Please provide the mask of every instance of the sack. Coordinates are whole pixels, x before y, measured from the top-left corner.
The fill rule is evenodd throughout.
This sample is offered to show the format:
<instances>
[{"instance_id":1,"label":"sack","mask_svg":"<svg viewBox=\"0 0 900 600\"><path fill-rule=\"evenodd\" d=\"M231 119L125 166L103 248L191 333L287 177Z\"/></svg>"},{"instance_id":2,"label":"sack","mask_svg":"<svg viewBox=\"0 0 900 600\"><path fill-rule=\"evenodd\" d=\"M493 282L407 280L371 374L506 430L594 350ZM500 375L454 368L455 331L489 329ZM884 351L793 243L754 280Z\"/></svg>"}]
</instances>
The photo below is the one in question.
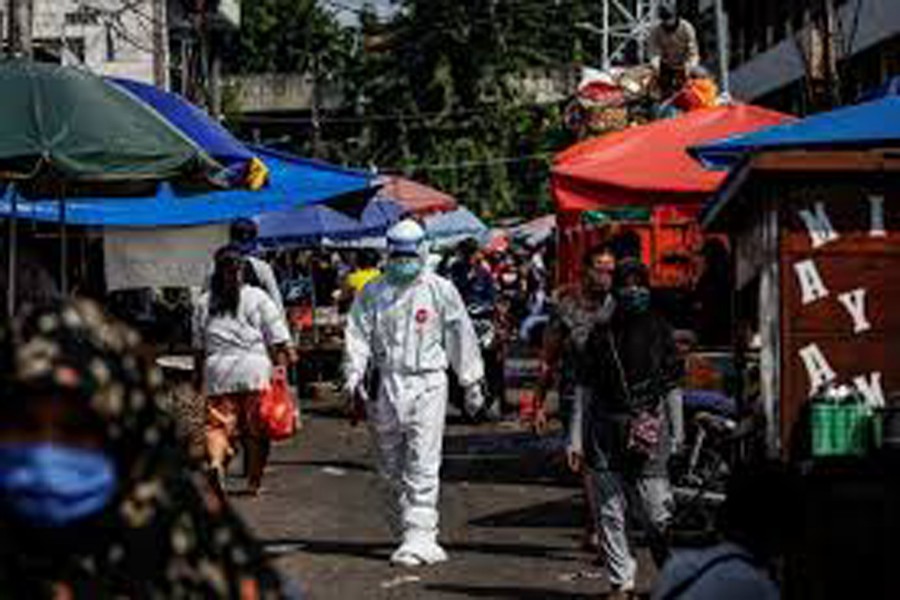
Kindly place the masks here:
<instances>
[{"instance_id":1,"label":"sack","mask_svg":"<svg viewBox=\"0 0 900 600\"><path fill-rule=\"evenodd\" d=\"M259 407L259 414L263 431L270 440L277 441L284 440L292 437L296 434L298 427L298 415L286 377L283 372L274 374L269 387L262 392Z\"/></svg>"},{"instance_id":2,"label":"sack","mask_svg":"<svg viewBox=\"0 0 900 600\"><path fill-rule=\"evenodd\" d=\"M647 459L653 455L659 444L663 424L661 416L656 411L644 410L631 417L628 423L627 442L627 448L631 453Z\"/></svg>"}]
</instances>

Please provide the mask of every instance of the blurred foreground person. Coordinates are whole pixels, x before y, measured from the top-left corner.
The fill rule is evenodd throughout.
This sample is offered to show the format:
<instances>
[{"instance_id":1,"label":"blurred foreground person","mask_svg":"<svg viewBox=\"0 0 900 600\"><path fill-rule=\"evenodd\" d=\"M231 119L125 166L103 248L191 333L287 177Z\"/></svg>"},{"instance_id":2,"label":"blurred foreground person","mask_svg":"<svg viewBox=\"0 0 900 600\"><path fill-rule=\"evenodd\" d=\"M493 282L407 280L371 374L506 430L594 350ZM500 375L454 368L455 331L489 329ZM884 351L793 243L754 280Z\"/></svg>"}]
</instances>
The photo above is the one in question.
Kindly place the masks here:
<instances>
[{"instance_id":1,"label":"blurred foreground person","mask_svg":"<svg viewBox=\"0 0 900 600\"><path fill-rule=\"evenodd\" d=\"M667 412L667 397L677 386L681 371L671 328L650 306L649 275L645 266L635 259L625 259L616 266L615 313L609 322L595 327L586 343L583 364L583 380L590 382L589 395L578 413L582 420L583 450L576 460L583 460L594 483L598 509L601 543L613 590L612 599L628 598L634 594L637 565L628 536L629 514L638 516L647 534L654 561L660 568L668 556L667 532L671 518L673 500L668 479L667 464L671 449L672 432Z\"/></svg>"},{"instance_id":2,"label":"blurred foreground person","mask_svg":"<svg viewBox=\"0 0 900 600\"><path fill-rule=\"evenodd\" d=\"M718 544L702 550L677 551L664 568L652 597L655 600L777 600L781 594L771 575L772 563L783 550L783 545L790 518L785 499L790 499L790 477L783 466L778 464L746 467L733 475L728 484L726 501L722 511L720 527L724 539Z\"/></svg>"},{"instance_id":3,"label":"blurred foreground person","mask_svg":"<svg viewBox=\"0 0 900 600\"><path fill-rule=\"evenodd\" d=\"M74 302L41 310L28 310L0 334L0 598L56 599L137 598L286 598L279 577L266 563L261 549L235 516L208 488L203 475L193 475L177 442L172 423L157 407L161 378L138 348L138 335L106 319L94 304Z\"/></svg>"},{"instance_id":4,"label":"blurred foreground person","mask_svg":"<svg viewBox=\"0 0 900 600\"><path fill-rule=\"evenodd\" d=\"M274 376L285 377L284 372L290 361L290 334L282 311L266 292L244 282L246 263L239 250L230 244L217 251L210 290L201 297L195 310L193 330L196 355L196 387L207 395L207 452L211 477L218 491L224 495L224 478L228 460L235 453L234 445L240 438L247 453L248 490L252 495L259 492L268 454L268 444L260 423L259 406L262 393L269 387Z\"/></svg>"},{"instance_id":5,"label":"blurred foreground person","mask_svg":"<svg viewBox=\"0 0 900 600\"><path fill-rule=\"evenodd\" d=\"M403 220L387 233L389 257L384 275L365 286L351 309L346 332L345 365L346 388L349 395L364 402L377 449L379 471L387 492L388 523L392 533L401 542L390 561L401 566L415 566L445 561L448 557L437 541L439 478L448 389L447 368L452 366L464 390L467 410L474 413L484 404L482 389L484 369L474 329L459 294L452 283L426 269L423 247L425 232L414 220Z\"/></svg>"}]
</instances>

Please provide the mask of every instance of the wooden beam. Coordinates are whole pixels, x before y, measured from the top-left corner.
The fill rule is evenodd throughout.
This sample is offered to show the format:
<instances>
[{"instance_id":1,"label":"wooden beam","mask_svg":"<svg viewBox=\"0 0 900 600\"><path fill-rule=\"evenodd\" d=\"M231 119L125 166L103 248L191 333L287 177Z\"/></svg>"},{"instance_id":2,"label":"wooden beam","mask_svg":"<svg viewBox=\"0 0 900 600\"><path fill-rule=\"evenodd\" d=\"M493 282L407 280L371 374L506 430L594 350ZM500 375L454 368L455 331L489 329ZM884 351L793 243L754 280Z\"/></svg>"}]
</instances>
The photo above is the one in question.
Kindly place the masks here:
<instances>
[{"instance_id":1,"label":"wooden beam","mask_svg":"<svg viewBox=\"0 0 900 600\"><path fill-rule=\"evenodd\" d=\"M896 149L816 151L796 150L763 153L752 158L751 169L756 171L785 172L878 172L886 171L895 172L900 171L900 148Z\"/></svg>"}]
</instances>

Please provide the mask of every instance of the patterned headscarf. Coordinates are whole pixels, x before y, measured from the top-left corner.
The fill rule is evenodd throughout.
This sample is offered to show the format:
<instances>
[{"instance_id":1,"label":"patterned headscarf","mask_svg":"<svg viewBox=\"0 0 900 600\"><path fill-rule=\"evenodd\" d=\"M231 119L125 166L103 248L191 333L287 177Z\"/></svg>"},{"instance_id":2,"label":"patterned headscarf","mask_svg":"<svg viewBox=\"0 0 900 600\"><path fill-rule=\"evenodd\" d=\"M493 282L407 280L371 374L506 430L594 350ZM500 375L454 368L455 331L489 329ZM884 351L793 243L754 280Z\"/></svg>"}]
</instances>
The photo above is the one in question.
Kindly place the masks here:
<instances>
[{"instance_id":1,"label":"patterned headscarf","mask_svg":"<svg viewBox=\"0 0 900 600\"><path fill-rule=\"evenodd\" d=\"M261 549L231 510L212 493L204 477L186 464L170 418L159 408L162 378L134 332L108 319L94 303L74 301L48 308L26 310L0 334L0 402L22 402L47 393L66 402L84 403L105 425L106 451L118 464L119 492L104 514L88 523L46 533L23 530L21 524L0 521L0 597L135 598L285 598L278 575L267 565Z\"/></svg>"}]
</instances>

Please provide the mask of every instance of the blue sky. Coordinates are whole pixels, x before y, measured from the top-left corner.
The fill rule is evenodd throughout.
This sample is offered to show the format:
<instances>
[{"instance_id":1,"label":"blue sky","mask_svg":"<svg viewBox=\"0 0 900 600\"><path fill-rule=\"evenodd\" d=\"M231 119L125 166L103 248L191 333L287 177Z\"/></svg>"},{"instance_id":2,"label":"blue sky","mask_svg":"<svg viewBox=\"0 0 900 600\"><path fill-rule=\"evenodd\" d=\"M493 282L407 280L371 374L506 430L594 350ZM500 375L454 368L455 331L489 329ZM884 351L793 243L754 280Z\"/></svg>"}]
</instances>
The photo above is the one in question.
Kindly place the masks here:
<instances>
[{"instance_id":1,"label":"blue sky","mask_svg":"<svg viewBox=\"0 0 900 600\"><path fill-rule=\"evenodd\" d=\"M351 25L356 24L357 20L357 15L351 10L343 10L337 7L345 6L349 8L360 8L368 3L374 7L380 16L385 17L389 16L395 8L392 5L391 0L319 0L319 3L325 8L335 13L342 22Z\"/></svg>"}]
</instances>

